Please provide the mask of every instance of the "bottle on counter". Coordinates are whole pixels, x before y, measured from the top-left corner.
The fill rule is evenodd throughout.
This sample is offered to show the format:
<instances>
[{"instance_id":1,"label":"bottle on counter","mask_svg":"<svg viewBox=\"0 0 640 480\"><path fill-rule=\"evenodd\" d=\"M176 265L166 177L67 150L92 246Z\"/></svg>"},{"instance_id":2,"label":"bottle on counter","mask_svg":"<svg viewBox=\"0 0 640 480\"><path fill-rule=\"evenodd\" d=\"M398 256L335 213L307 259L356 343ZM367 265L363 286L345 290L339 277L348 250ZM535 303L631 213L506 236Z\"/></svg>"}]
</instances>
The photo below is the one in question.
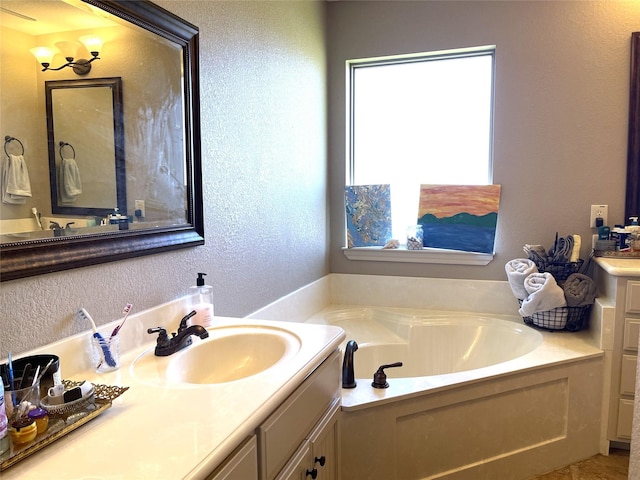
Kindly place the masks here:
<instances>
[{"instance_id":1,"label":"bottle on counter","mask_svg":"<svg viewBox=\"0 0 640 480\"><path fill-rule=\"evenodd\" d=\"M190 288L190 294L193 298L192 303L192 309L196 311L196 313L191 319L190 323L200 325L204 327L209 327L213 325L214 319L213 292L212 286L205 284L204 276L206 276L206 273L198 273L196 285Z\"/></svg>"},{"instance_id":2,"label":"bottle on counter","mask_svg":"<svg viewBox=\"0 0 640 480\"><path fill-rule=\"evenodd\" d=\"M8 423L6 412L5 404L4 387L3 382L4 381L0 380L0 459L3 455L3 454L9 450Z\"/></svg>"}]
</instances>

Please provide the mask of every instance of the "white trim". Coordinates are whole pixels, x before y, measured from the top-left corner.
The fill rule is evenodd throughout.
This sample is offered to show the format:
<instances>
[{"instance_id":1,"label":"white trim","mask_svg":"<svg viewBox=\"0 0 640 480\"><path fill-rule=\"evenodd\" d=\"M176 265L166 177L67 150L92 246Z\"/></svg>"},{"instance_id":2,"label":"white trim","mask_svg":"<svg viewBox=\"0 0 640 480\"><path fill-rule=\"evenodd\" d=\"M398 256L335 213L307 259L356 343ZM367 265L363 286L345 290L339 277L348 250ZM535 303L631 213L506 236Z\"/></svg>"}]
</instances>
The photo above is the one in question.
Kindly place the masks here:
<instances>
[{"instance_id":1,"label":"white trim","mask_svg":"<svg viewBox=\"0 0 640 480\"><path fill-rule=\"evenodd\" d=\"M359 261L378 261L412 263L417 263L471 265L486 265L493 260L495 254L458 251L452 250L428 248L424 248L421 250L408 250L402 246L397 249L384 249L381 247L354 247L352 248L342 247L344 255L350 260Z\"/></svg>"}]
</instances>

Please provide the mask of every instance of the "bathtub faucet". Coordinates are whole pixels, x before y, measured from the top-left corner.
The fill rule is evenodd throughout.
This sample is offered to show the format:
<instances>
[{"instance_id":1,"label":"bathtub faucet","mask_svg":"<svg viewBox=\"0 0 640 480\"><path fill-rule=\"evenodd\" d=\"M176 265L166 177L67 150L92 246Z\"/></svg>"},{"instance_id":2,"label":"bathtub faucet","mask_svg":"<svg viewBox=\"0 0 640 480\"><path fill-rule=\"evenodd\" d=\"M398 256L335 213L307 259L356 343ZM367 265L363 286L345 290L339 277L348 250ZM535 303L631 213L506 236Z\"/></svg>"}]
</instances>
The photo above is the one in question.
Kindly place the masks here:
<instances>
[{"instance_id":1,"label":"bathtub faucet","mask_svg":"<svg viewBox=\"0 0 640 480\"><path fill-rule=\"evenodd\" d=\"M355 388L356 384L354 370L354 352L358 350L358 346L355 340L351 340L347 342L345 349L342 370L342 388Z\"/></svg>"},{"instance_id":2,"label":"bathtub faucet","mask_svg":"<svg viewBox=\"0 0 640 480\"><path fill-rule=\"evenodd\" d=\"M385 368L400 367L404 366L402 362L396 362L391 364L381 365L375 373L373 378L372 387L380 389L387 388L389 387L389 383L387 381L387 377L384 371Z\"/></svg>"}]
</instances>

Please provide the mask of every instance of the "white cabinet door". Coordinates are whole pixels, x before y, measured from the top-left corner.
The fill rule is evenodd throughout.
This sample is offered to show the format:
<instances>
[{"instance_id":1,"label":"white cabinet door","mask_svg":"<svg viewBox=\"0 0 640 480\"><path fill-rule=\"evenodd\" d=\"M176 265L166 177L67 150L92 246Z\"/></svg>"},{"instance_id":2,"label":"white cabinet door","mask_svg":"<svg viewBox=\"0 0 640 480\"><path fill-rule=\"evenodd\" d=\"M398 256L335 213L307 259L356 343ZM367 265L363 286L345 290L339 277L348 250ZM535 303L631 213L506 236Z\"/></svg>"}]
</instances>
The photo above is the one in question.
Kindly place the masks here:
<instances>
[{"instance_id":1,"label":"white cabinet door","mask_svg":"<svg viewBox=\"0 0 640 480\"><path fill-rule=\"evenodd\" d=\"M332 406L311 434L309 438L312 446L313 460L313 467L318 471L317 480L339 480L339 420L341 411L340 406L340 401L336 400Z\"/></svg>"},{"instance_id":2,"label":"white cabinet door","mask_svg":"<svg viewBox=\"0 0 640 480\"><path fill-rule=\"evenodd\" d=\"M209 476L207 480L258 480L258 470L257 447L256 436L251 437L228 458L218 469Z\"/></svg>"},{"instance_id":3,"label":"white cabinet door","mask_svg":"<svg viewBox=\"0 0 640 480\"><path fill-rule=\"evenodd\" d=\"M310 442L305 441L292 457L275 479L276 480L310 480L317 477L317 472L313 472L313 470L310 466L313 460Z\"/></svg>"}]
</instances>

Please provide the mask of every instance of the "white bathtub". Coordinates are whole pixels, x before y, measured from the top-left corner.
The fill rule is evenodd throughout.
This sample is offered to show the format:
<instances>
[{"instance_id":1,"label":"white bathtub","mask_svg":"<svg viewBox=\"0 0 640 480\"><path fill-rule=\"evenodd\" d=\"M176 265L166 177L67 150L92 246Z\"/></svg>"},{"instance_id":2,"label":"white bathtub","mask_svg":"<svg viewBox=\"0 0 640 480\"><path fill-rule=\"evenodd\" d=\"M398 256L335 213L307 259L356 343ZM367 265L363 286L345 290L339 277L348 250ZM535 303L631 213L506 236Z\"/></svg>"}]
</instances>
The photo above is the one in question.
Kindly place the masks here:
<instances>
[{"instance_id":1,"label":"white bathtub","mask_svg":"<svg viewBox=\"0 0 640 480\"><path fill-rule=\"evenodd\" d=\"M340 326L347 332L347 340L356 340L359 347L354 356L356 388L342 390L342 476L351 480L372 479L523 480L585 458L599 452L603 352L594 346L589 332L544 332L525 325L519 317L364 306L338 306L329 306L308 320L313 323L328 323ZM402 361L403 367L386 369L390 388L378 389L371 387L372 375L380 365Z\"/></svg>"},{"instance_id":2,"label":"white bathtub","mask_svg":"<svg viewBox=\"0 0 640 480\"><path fill-rule=\"evenodd\" d=\"M356 353L354 362L356 378L370 378L380 365L401 361L403 366L385 370L389 378L419 377L454 373L486 367L514 359L529 353L542 344L543 338L541 333L523 324L497 318L455 312L435 313L374 307L335 309L323 315L322 322L339 326L346 330L347 340L356 340L359 348Z\"/></svg>"}]
</instances>

